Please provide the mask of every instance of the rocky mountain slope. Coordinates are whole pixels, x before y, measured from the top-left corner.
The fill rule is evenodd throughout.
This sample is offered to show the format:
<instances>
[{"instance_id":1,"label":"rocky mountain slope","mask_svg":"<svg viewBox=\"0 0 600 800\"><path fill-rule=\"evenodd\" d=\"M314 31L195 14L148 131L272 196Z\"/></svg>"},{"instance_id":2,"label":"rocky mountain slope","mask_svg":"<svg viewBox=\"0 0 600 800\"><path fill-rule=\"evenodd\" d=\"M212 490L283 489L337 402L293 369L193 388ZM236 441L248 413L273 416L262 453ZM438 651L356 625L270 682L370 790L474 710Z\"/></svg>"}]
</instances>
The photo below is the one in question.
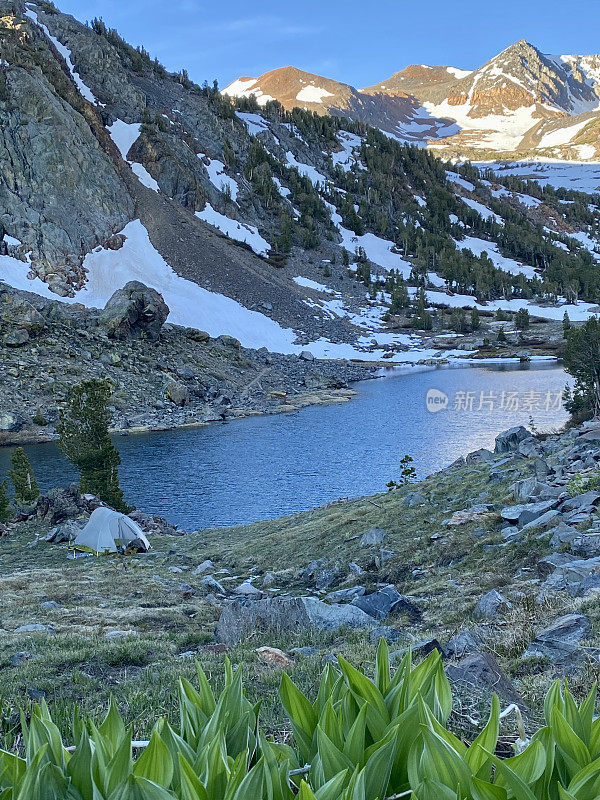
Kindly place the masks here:
<instances>
[{"instance_id":1,"label":"rocky mountain slope","mask_svg":"<svg viewBox=\"0 0 600 800\"><path fill-rule=\"evenodd\" d=\"M470 155L482 150L504 157L508 154L548 156L581 160L595 160L598 156L598 137L595 129L600 105L600 56L548 56L524 40L520 40L472 72L449 66L412 65L377 84L360 90L288 67L270 72L258 78L243 78L223 90L233 96L255 95L261 104L275 98L288 107L291 103L322 113L343 114L380 128L402 140L428 143L450 154ZM410 112L410 118L397 112L388 113L381 120L380 108L394 99Z\"/></svg>"},{"instance_id":2,"label":"rocky mountain slope","mask_svg":"<svg viewBox=\"0 0 600 800\"><path fill-rule=\"evenodd\" d=\"M459 338L466 332L459 309L477 307L481 313L513 313L522 305L540 317L559 320L567 310L573 320L586 318L600 298L595 266L598 259L598 199L588 194L529 183L516 178L445 164L426 151L405 146L379 130L364 123L374 102L383 114L404 114L410 128L433 119L414 96L359 93L340 84L319 86L317 77L291 69L271 74L259 98L281 90L284 104L244 95L234 100L212 87L192 84L185 72L171 75L142 49L134 49L98 20L85 26L47 2L0 1L0 279L16 289L102 309L115 290L133 279L159 290L170 310L169 322L236 337L245 346L292 355L307 350L317 357L418 362L440 357L422 329L444 334L451 323ZM312 113L331 96L344 107L332 116ZM439 71L430 91L449 73L457 86L474 78L448 69ZM589 102L589 91L572 80L569 97ZM469 348L459 343L446 357L462 356ZM313 110L294 108L300 93Z\"/></svg>"}]
</instances>

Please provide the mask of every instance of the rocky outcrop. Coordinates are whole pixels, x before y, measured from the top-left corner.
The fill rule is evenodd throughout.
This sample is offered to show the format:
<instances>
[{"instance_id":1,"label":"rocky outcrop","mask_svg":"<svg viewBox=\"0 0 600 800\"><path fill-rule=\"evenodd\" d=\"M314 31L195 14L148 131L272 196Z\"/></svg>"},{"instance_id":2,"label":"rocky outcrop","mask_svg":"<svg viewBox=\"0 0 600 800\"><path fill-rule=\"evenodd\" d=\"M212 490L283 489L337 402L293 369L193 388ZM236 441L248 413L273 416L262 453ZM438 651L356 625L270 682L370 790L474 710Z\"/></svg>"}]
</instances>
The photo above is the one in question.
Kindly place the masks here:
<instances>
[{"instance_id":1,"label":"rocky outcrop","mask_svg":"<svg viewBox=\"0 0 600 800\"><path fill-rule=\"evenodd\" d=\"M343 627L362 628L374 626L375 620L359 608L349 605L328 605L313 597L278 597L270 599L259 600L245 604L239 601L235 601L225 607L217 624L215 635L216 641L228 644L236 644L251 633L262 630L279 631L318 630L322 631L339 629Z\"/></svg>"},{"instance_id":2,"label":"rocky outcrop","mask_svg":"<svg viewBox=\"0 0 600 800\"><path fill-rule=\"evenodd\" d=\"M84 255L125 225L133 216L133 202L110 157L105 153L83 115L81 106L76 109L69 101L69 85L51 83L56 74L67 80L56 65L47 66L54 57L48 46L50 42L32 22L24 33L25 41L42 51L42 68L26 69L16 66L5 70L6 98L0 101L0 205L3 226L10 235L22 243L15 252L16 257L30 253L30 270L44 280L60 295L68 295L82 280L81 263Z\"/></svg>"},{"instance_id":3,"label":"rocky outcrop","mask_svg":"<svg viewBox=\"0 0 600 800\"><path fill-rule=\"evenodd\" d=\"M156 341L159 337L162 328L168 317L169 309L162 296L155 290L137 281L131 281L112 295L99 317L99 322L111 338L120 339L145 337L152 341Z\"/></svg>"}]
</instances>

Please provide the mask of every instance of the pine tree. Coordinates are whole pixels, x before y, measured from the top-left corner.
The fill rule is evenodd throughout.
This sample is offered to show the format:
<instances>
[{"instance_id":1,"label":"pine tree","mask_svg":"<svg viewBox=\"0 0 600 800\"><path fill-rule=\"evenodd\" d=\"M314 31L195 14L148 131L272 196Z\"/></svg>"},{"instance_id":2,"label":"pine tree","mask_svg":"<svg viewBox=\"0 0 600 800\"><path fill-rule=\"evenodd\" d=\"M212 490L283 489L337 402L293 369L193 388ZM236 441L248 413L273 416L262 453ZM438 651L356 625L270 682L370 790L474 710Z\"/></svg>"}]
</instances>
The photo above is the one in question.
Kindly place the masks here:
<instances>
[{"instance_id":1,"label":"pine tree","mask_svg":"<svg viewBox=\"0 0 600 800\"><path fill-rule=\"evenodd\" d=\"M516 326L519 330L524 330L529 328L530 322L530 316L528 310L525 308L521 308L516 312L514 321Z\"/></svg>"},{"instance_id":2,"label":"pine tree","mask_svg":"<svg viewBox=\"0 0 600 800\"><path fill-rule=\"evenodd\" d=\"M567 336L567 342L564 355L565 370L575 378L575 393L585 400L588 408L595 418L600 414L600 321L593 316L581 327L570 329ZM567 405L567 410L571 410Z\"/></svg>"},{"instance_id":3,"label":"pine tree","mask_svg":"<svg viewBox=\"0 0 600 800\"><path fill-rule=\"evenodd\" d=\"M567 311L565 311L563 318L563 338L567 339L568 333L571 327L571 324L569 316Z\"/></svg>"},{"instance_id":4,"label":"pine tree","mask_svg":"<svg viewBox=\"0 0 600 800\"><path fill-rule=\"evenodd\" d=\"M471 329L474 331L479 329L480 325L480 317L478 309L474 306L471 311L470 320Z\"/></svg>"},{"instance_id":5,"label":"pine tree","mask_svg":"<svg viewBox=\"0 0 600 800\"><path fill-rule=\"evenodd\" d=\"M0 484L0 523L8 521L12 516L12 512L9 499L7 493L6 481Z\"/></svg>"},{"instance_id":6,"label":"pine tree","mask_svg":"<svg viewBox=\"0 0 600 800\"><path fill-rule=\"evenodd\" d=\"M112 415L108 407L108 403L111 396L111 388L106 380L93 379L82 382L73 388L66 405L61 411L57 431L59 435L59 447L64 454L81 471L80 492L94 494L118 511L128 513L131 509L125 502L120 488L117 469L120 463L120 457L109 436L109 426Z\"/></svg>"},{"instance_id":7,"label":"pine tree","mask_svg":"<svg viewBox=\"0 0 600 800\"><path fill-rule=\"evenodd\" d=\"M26 454L22 447L19 447L11 453L11 462L12 468L9 472L10 477L14 487L14 494L15 502L20 506L26 506L31 504L36 500L40 493L32 467Z\"/></svg>"}]
</instances>

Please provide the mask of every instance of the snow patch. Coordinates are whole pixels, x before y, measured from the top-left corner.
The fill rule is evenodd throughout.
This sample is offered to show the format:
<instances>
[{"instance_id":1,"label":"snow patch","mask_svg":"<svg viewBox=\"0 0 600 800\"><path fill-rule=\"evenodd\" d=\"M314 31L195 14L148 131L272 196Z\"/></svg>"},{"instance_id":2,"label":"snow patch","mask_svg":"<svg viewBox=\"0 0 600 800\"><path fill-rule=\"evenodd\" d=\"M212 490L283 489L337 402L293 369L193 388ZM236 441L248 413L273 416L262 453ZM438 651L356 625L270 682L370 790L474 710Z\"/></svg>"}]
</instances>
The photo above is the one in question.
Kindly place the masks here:
<instances>
[{"instance_id":1,"label":"snow patch","mask_svg":"<svg viewBox=\"0 0 600 800\"><path fill-rule=\"evenodd\" d=\"M325 97L334 96L331 92L319 87L311 85L304 86L297 94L295 98L299 101L309 103L321 103Z\"/></svg>"},{"instance_id":2,"label":"snow patch","mask_svg":"<svg viewBox=\"0 0 600 800\"><path fill-rule=\"evenodd\" d=\"M257 255L266 256L270 248L269 243L259 234L258 230L255 226L232 219L215 210L210 203L206 203L205 209L201 211L196 211L195 215L199 218L215 227L231 239L248 244Z\"/></svg>"}]
</instances>

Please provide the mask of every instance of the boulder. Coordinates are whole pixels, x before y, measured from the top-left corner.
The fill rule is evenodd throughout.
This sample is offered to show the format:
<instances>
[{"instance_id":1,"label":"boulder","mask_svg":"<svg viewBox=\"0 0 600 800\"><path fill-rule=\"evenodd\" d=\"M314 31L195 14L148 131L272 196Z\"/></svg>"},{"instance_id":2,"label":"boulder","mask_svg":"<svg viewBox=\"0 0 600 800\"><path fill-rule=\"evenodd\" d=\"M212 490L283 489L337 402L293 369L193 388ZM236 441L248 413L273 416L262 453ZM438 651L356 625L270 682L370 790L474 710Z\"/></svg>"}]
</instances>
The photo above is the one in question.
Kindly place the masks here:
<instances>
[{"instance_id":1,"label":"boulder","mask_svg":"<svg viewBox=\"0 0 600 800\"><path fill-rule=\"evenodd\" d=\"M512 524L516 524L521 527L539 518L558 504L558 499L552 499L534 503L522 504L503 508L501 512L501 517Z\"/></svg>"},{"instance_id":2,"label":"boulder","mask_svg":"<svg viewBox=\"0 0 600 800\"><path fill-rule=\"evenodd\" d=\"M570 546L571 552L587 559L600 556L600 532L587 532L580 533L570 541Z\"/></svg>"},{"instance_id":3,"label":"boulder","mask_svg":"<svg viewBox=\"0 0 600 800\"><path fill-rule=\"evenodd\" d=\"M494 589L486 593L477 603L473 612L473 616L477 619L491 619L510 609L511 605L501 593Z\"/></svg>"},{"instance_id":4,"label":"boulder","mask_svg":"<svg viewBox=\"0 0 600 800\"><path fill-rule=\"evenodd\" d=\"M5 346L13 348L23 346L29 341L29 334L26 329L16 328L6 333L3 338L3 342Z\"/></svg>"},{"instance_id":5,"label":"boulder","mask_svg":"<svg viewBox=\"0 0 600 800\"><path fill-rule=\"evenodd\" d=\"M371 616L379 620L384 620L391 612L407 611L412 619L417 620L421 618L421 612L416 605L398 592L394 586L387 586L374 592L357 597L352 601L352 605L358 607Z\"/></svg>"},{"instance_id":6,"label":"boulder","mask_svg":"<svg viewBox=\"0 0 600 800\"><path fill-rule=\"evenodd\" d=\"M563 544L568 543L579 536L579 531L573 527L569 526L562 519L556 527L552 529L551 533L550 546L555 550L559 549Z\"/></svg>"},{"instance_id":7,"label":"boulder","mask_svg":"<svg viewBox=\"0 0 600 800\"><path fill-rule=\"evenodd\" d=\"M494 692L498 694L500 698L506 702L515 703L526 711L525 703L511 682L502 671L494 658L491 654L478 652L467 655L456 664L447 665L446 673L449 680L458 687L465 687L471 696L474 687L485 690L489 693Z\"/></svg>"},{"instance_id":8,"label":"boulder","mask_svg":"<svg viewBox=\"0 0 600 800\"><path fill-rule=\"evenodd\" d=\"M189 397L190 397L188 388L183 384L174 380L170 380L167 384L164 391L165 397L178 406L183 406L189 402Z\"/></svg>"},{"instance_id":9,"label":"boulder","mask_svg":"<svg viewBox=\"0 0 600 800\"><path fill-rule=\"evenodd\" d=\"M78 536L82 529L82 526L78 525L75 521L70 520L51 529L46 537L46 541L49 542L58 544L59 543L71 542Z\"/></svg>"},{"instance_id":10,"label":"boulder","mask_svg":"<svg viewBox=\"0 0 600 800\"><path fill-rule=\"evenodd\" d=\"M343 627L358 628L368 628L374 625L373 618L360 609L352 605L329 605L313 597L276 597L255 601L248 604L235 601L227 605L223 611L215 629L215 641L231 645L236 644L255 631L292 631L296 632L313 629L322 631L327 630L336 630Z\"/></svg>"},{"instance_id":11,"label":"boulder","mask_svg":"<svg viewBox=\"0 0 600 800\"><path fill-rule=\"evenodd\" d=\"M214 570L214 565L212 561L207 559L200 564L193 570L192 574L195 575L206 574L204 573L210 572Z\"/></svg>"},{"instance_id":12,"label":"boulder","mask_svg":"<svg viewBox=\"0 0 600 800\"><path fill-rule=\"evenodd\" d=\"M600 493L593 491L590 491L577 495L565 501L562 506L562 511L589 511L591 512L600 500Z\"/></svg>"},{"instance_id":13,"label":"boulder","mask_svg":"<svg viewBox=\"0 0 600 800\"><path fill-rule=\"evenodd\" d=\"M580 646L581 640L587 638L591 629L590 622L587 616L575 613L571 613L563 616L554 621L551 625L539 632L524 653L524 658L533 658L537 657L548 658L553 664L559 664L564 668L570 669L577 666L585 655L585 651Z\"/></svg>"},{"instance_id":14,"label":"boulder","mask_svg":"<svg viewBox=\"0 0 600 800\"><path fill-rule=\"evenodd\" d=\"M600 586L600 557L588 559L573 559L556 567L549 577L545 580L541 587L545 591L566 591L572 596L583 596L599 586Z\"/></svg>"},{"instance_id":15,"label":"boulder","mask_svg":"<svg viewBox=\"0 0 600 800\"><path fill-rule=\"evenodd\" d=\"M478 652L484 640L484 636L481 630L477 628L473 628L461 632L452 637L447 643L443 649L444 655L448 658L461 658L468 654Z\"/></svg>"},{"instance_id":16,"label":"boulder","mask_svg":"<svg viewBox=\"0 0 600 800\"><path fill-rule=\"evenodd\" d=\"M387 536L386 532L381 527L373 527L362 534L359 543L360 547L365 547L382 544Z\"/></svg>"},{"instance_id":17,"label":"boulder","mask_svg":"<svg viewBox=\"0 0 600 800\"><path fill-rule=\"evenodd\" d=\"M306 585L312 585L318 590L325 590L339 579L339 569L335 566L330 566L326 558L323 558L310 562L306 568L302 572L302 579Z\"/></svg>"},{"instance_id":18,"label":"boulder","mask_svg":"<svg viewBox=\"0 0 600 800\"><path fill-rule=\"evenodd\" d=\"M499 454L501 453L516 452L521 441L531 437L530 432L522 426L518 426L509 429L499 434L495 440L495 452Z\"/></svg>"},{"instance_id":19,"label":"boulder","mask_svg":"<svg viewBox=\"0 0 600 800\"><path fill-rule=\"evenodd\" d=\"M416 507L427 504L428 502L427 498L419 492L408 492L406 496L403 498L402 505L411 508Z\"/></svg>"},{"instance_id":20,"label":"boulder","mask_svg":"<svg viewBox=\"0 0 600 800\"><path fill-rule=\"evenodd\" d=\"M541 558L537 563L537 571L540 578L544 580L552 574L556 568L571 562L573 560L571 555L566 553L552 553L552 554Z\"/></svg>"},{"instance_id":21,"label":"boulder","mask_svg":"<svg viewBox=\"0 0 600 800\"><path fill-rule=\"evenodd\" d=\"M484 448L475 451L470 453L466 456L466 464L483 463L491 463L494 459L494 454L490 451Z\"/></svg>"},{"instance_id":22,"label":"boulder","mask_svg":"<svg viewBox=\"0 0 600 800\"><path fill-rule=\"evenodd\" d=\"M558 498L562 492L562 488L551 486L545 483L541 482L535 477L530 477L513 483L510 488L516 500L519 501L545 500Z\"/></svg>"},{"instance_id":23,"label":"boulder","mask_svg":"<svg viewBox=\"0 0 600 800\"><path fill-rule=\"evenodd\" d=\"M123 288L116 291L107 302L105 308L99 315L98 322L106 331L111 338L122 340L129 338L138 338L144 335L152 341L158 340L162 328L169 314L169 309L162 296L155 290L138 281L130 281Z\"/></svg>"}]
</instances>

